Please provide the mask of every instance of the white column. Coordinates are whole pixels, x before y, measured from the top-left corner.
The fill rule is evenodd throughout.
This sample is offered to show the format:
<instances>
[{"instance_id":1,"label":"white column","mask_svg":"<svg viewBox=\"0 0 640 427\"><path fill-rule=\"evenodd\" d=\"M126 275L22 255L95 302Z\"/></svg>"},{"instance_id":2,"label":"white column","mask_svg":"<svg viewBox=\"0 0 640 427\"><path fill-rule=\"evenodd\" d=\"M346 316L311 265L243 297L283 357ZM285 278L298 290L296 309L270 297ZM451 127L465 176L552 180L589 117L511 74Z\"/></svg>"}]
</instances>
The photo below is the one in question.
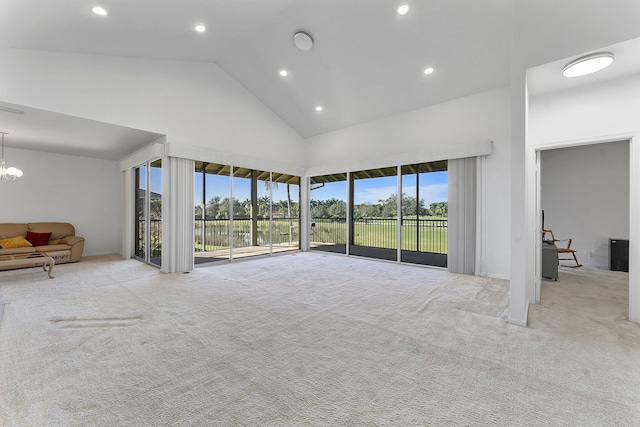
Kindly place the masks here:
<instances>
[{"instance_id":1,"label":"white column","mask_svg":"<svg viewBox=\"0 0 640 427\"><path fill-rule=\"evenodd\" d=\"M269 254L272 255L273 251L273 212L273 205L272 201L273 193L273 172L269 172Z\"/></svg>"},{"instance_id":2,"label":"white column","mask_svg":"<svg viewBox=\"0 0 640 427\"><path fill-rule=\"evenodd\" d=\"M352 185L351 187L352 179L351 172L347 172L347 201L346 205L347 209L347 214L345 231L346 235L346 243L345 254L350 255L350 243L351 230L353 226L353 204Z\"/></svg>"},{"instance_id":3,"label":"white column","mask_svg":"<svg viewBox=\"0 0 640 427\"><path fill-rule=\"evenodd\" d=\"M305 252L310 250L310 177L301 177L300 182L300 210L299 217L300 225L300 249Z\"/></svg>"},{"instance_id":4,"label":"white column","mask_svg":"<svg viewBox=\"0 0 640 427\"><path fill-rule=\"evenodd\" d=\"M629 320L633 322L640 323L640 226L637 219L640 218L640 150L638 146L640 143L640 135L631 139L629 144L630 158L630 211L629 216L630 220L629 237Z\"/></svg>"},{"instance_id":5,"label":"white column","mask_svg":"<svg viewBox=\"0 0 640 427\"><path fill-rule=\"evenodd\" d=\"M230 165L229 194L229 227L228 231L229 235L229 260L231 261L233 260L234 236L233 199L233 185L234 167Z\"/></svg>"},{"instance_id":6,"label":"white column","mask_svg":"<svg viewBox=\"0 0 640 427\"><path fill-rule=\"evenodd\" d=\"M397 213L396 232L397 254L397 262L401 262L402 254L401 250L402 230L402 180L401 167L399 164L397 167ZM416 228L418 225L418 218L416 218Z\"/></svg>"},{"instance_id":7,"label":"white column","mask_svg":"<svg viewBox=\"0 0 640 427\"><path fill-rule=\"evenodd\" d=\"M526 326L527 322L529 302L527 292L528 280L531 276L534 262L529 250L528 242L536 240L534 235L528 236L526 216L529 208L526 193L527 189L526 158L526 143L527 102L526 75L524 69L515 68L512 73L511 122L511 213L510 248L504 248L505 251L510 250L511 254L510 273L510 293L509 322L521 326Z\"/></svg>"}]
</instances>

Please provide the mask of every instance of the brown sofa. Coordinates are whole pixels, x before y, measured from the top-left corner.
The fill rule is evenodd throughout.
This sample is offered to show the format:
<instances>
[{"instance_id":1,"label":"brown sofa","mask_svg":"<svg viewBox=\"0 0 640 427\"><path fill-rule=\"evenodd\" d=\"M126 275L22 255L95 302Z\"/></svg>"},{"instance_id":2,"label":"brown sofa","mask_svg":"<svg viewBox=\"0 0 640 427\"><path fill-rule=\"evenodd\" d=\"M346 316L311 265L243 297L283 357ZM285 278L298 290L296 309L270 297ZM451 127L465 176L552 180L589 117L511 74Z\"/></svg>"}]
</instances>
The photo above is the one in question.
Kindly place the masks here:
<instances>
[{"instance_id":1,"label":"brown sofa","mask_svg":"<svg viewBox=\"0 0 640 427\"><path fill-rule=\"evenodd\" d=\"M37 252L45 252L54 259L56 264L72 262L76 262L80 260L83 252L85 239L75 235L75 229L72 224L61 222L37 222L33 223L0 223L0 240L20 236L26 236L27 232L38 233L51 233L47 245L11 248L0 248L0 256L9 255L27 254ZM4 269L0 266L0 270Z\"/></svg>"}]
</instances>

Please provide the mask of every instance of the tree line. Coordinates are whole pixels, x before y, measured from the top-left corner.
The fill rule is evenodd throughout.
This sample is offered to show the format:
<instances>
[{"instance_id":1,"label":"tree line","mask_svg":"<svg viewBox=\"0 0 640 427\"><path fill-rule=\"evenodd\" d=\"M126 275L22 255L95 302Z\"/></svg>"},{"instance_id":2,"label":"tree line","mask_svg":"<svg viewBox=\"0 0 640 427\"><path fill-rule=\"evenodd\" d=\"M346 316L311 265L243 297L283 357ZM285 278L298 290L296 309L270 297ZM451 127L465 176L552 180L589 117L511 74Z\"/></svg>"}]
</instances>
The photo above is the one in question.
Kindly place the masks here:
<instances>
[{"instance_id":1,"label":"tree line","mask_svg":"<svg viewBox=\"0 0 640 427\"><path fill-rule=\"evenodd\" d=\"M229 197L222 198L217 196L205 204L205 219L229 219L229 213L230 201ZM289 213L289 204L290 202L291 218L299 218L299 203L293 201L281 200L272 202L272 209L274 213L279 213L284 217L288 217ZM234 218L251 218L251 199L240 200L232 198ZM269 218L269 196L265 196L257 198L258 218ZM202 219L202 205L195 205L195 219Z\"/></svg>"},{"instance_id":2,"label":"tree line","mask_svg":"<svg viewBox=\"0 0 640 427\"><path fill-rule=\"evenodd\" d=\"M431 203L427 209L425 202L422 198L417 203L416 198L403 193L402 196L402 210L403 216L417 216L422 217L426 216L448 218L448 202L444 201ZM363 203L354 205L354 218L393 218L397 217L397 194L393 194L386 199L380 200L376 203ZM333 198L325 200L310 200L312 218L329 218L333 219L346 218L347 205L345 201Z\"/></svg>"},{"instance_id":3,"label":"tree line","mask_svg":"<svg viewBox=\"0 0 640 427\"><path fill-rule=\"evenodd\" d=\"M431 203L429 207L425 207L425 201L421 198L417 204L416 198L402 193L402 208L403 216L435 217L448 218L448 202L444 201ZM378 203L362 203L354 205L354 218L395 218L397 214L397 195L393 194L386 199L379 200ZM347 206L345 201L333 198L325 200L310 200L311 218L346 219ZM229 199L216 196L205 205L205 218L210 219L229 219ZM293 201L281 200L272 202L273 213L280 213L283 217L287 217L290 203L291 217L298 218L300 210L299 203ZM232 198L234 218L251 218L251 199L240 200ZM266 195L257 199L258 218L269 218L269 199ZM202 206L198 204L195 208L195 217L198 219L202 218Z\"/></svg>"}]
</instances>

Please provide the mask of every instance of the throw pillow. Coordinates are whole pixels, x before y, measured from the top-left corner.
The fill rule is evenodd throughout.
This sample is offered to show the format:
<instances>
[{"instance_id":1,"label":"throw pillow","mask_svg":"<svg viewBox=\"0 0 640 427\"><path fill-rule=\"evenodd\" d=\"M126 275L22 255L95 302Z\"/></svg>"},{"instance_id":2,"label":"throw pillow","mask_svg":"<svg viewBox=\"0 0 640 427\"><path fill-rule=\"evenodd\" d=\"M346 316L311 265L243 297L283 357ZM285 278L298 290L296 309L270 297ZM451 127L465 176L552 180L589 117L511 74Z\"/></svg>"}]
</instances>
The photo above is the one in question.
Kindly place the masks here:
<instances>
[{"instance_id":1,"label":"throw pillow","mask_svg":"<svg viewBox=\"0 0 640 427\"><path fill-rule=\"evenodd\" d=\"M0 240L0 248L12 248L29 247L34 246L30 242L26 240L25 236L18 236Z\"/></svg>"},{"instance_id":2,"label":"throw pillow","mask_svg":"<svg viewBox=\"0 0 640 427\"><path fill-rule=\"evenodd\" d=\"M26 240L30 242L33 246L43 246L48 244L50 237L52 233L50 232L43 233L39 233L28 231L26 236Z\"/></svg>"}]
</instances>

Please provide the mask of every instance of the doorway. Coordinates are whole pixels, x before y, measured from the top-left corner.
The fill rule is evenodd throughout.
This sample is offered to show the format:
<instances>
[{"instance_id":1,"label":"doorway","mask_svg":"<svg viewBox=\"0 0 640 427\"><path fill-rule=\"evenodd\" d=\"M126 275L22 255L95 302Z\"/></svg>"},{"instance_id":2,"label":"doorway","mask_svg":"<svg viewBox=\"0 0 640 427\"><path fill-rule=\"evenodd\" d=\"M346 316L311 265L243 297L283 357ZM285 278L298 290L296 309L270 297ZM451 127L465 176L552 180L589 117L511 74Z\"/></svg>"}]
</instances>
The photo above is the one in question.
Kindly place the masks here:
<instances>
[{"instance_id":1,"label":"doorway","mask_svg":"<svg viewBox=\"0 0 640 427\"><path fill-rule=\"evenodd\" d=\"M560 247L566 247L571 238L571 248L576 250L576 255L582 267L578 267L574 261L560 261L558 271L568 273L573 269L590 270L595 274L600 270L604 271L610 269L609 249L610 239L630 239L630 140L621 140L581 145L566 146L559 148L551 148L537 151L537 199L536 208L539 226L538 249L541 245L542 229L552 229ZM540 254L538 250L536 266L536 302L541 300L541 267Z\"/></svg>"}]
</instances>

